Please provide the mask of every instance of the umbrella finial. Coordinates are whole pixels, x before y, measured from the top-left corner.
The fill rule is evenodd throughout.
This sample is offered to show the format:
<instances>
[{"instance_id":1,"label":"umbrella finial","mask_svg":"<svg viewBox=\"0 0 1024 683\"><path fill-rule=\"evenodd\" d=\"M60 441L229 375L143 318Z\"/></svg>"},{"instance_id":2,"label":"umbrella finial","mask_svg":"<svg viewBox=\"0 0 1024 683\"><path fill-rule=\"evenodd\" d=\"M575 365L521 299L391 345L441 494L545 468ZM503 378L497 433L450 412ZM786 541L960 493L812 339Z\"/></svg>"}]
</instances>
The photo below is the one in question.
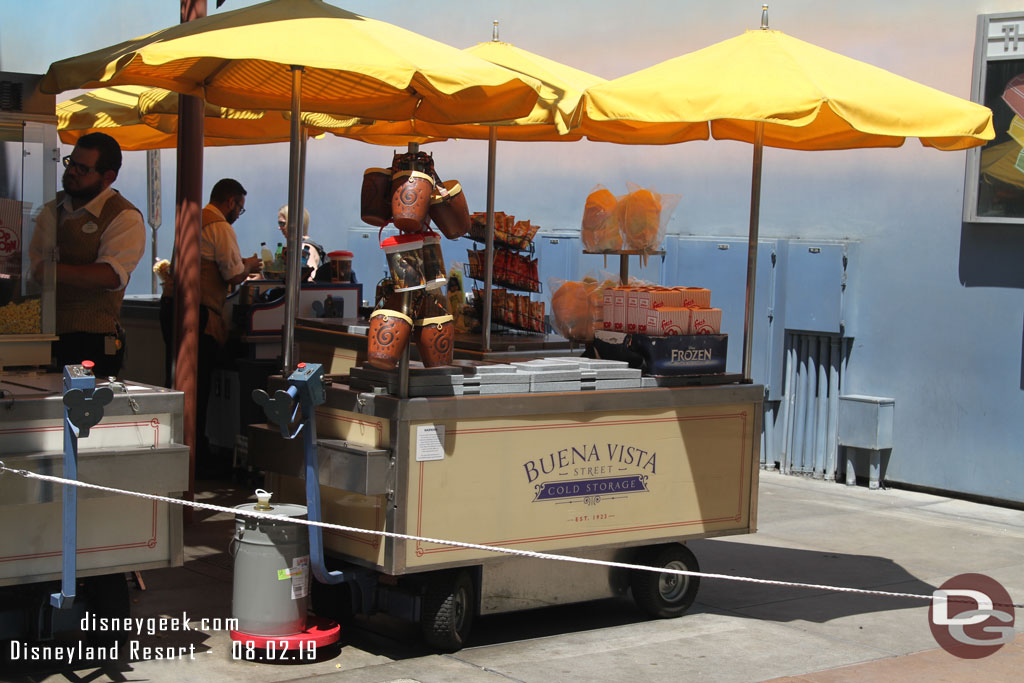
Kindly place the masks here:
<instances>
[{"instance_id":1,"label":"umbrella finial","mask_svg":"<svg viewBox=\"0 0 1024 683\"><path fill-rule=\"evenodd\" d=\"M499 20L493 20L492 35L492 42L499 42Z\"/></svg>"},{"instance_id":2,"label":"umbrella finial","mask_svg":"<svg viewBox=\"0 0 1024 683\"><path fill-rule=\"evenodd\" d=\"M762 3L761 30L768 30L769 26L768 19L768 3Z\"/></svg>"}]
</instances>

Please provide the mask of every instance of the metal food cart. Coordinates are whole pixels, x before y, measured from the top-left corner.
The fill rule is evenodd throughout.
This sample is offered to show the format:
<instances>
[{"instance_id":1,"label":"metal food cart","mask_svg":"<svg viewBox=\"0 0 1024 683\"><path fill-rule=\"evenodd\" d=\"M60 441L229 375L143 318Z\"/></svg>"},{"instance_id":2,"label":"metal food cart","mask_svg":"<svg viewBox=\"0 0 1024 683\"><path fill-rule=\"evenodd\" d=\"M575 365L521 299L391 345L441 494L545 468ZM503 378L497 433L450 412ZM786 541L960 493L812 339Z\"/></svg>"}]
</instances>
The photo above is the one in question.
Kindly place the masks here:
<instances>
[{"instance_id":1,"label":"metal food cart","mask_svg":"<svg viewBox=\"0 0 1024 683\"><path fill-rule=\"evenodd\" d=\"M315 409L322 521L370 530L697 571L698 563L681 540L755 532L763 387L736 383L623 390L416 398L355 391L336 381L325 388L325 402ZM578 564L546 562L441 544L326 529L324 539L329 567L341 568L346 579L339 585L314 584L314 610L325 616L383 611L419 621L428 643L440 649L459 649L468 635L473 616L621 595L630 590L640 606L655 617L679 616L691 605L697 591L697 578ZM285 440L271 426L250 426L249 455L253 464L267 471L267 485L281 500L304 501L304 459L299 440Z\"/></svg>"},{"instance_id":2,"label":"metal food cart","mask_svg":"<svg viewBox=\"0 0 1024 683\"><path fill-rule=\"evenodd\" d=\"M7 473L0 476L0 639L47 639L63 632L75 633L84 609L105 616L128 616L130 606L124 572L183 564L182 507L87 489L77 495L77 551L62 564L62 538L68 518L60 486ZM0 73L5 110L0 113L0 143L11 182L0 202L2 217L0 276L3 298L0 302L0 457L7 468L65 477L66 386L61 374L41 369L50 363L55 326L55 271L52 245L44 245L42 284L30 277L30 248L35 214L55 196L59 155L53 97L38 94L39 75ZM75 460L81 481L177 498L188 488L188 449L182 439L183 394L178 391L89 377L91 383L113 394L90 433L83 432ZM71 578L84 577L78 584L80 599L57 601L62 605L51 608L51 595L69 566Z\"/></svg>"}]
</instances>

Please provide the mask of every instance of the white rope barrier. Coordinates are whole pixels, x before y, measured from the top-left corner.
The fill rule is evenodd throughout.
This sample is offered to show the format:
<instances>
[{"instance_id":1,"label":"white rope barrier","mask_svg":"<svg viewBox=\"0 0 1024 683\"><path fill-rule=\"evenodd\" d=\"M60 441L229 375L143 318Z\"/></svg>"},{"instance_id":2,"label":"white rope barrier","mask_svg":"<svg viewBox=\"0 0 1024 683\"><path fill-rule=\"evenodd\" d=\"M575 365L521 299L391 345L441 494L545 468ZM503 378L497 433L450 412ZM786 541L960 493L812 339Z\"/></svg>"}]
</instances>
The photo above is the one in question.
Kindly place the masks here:
<instances>
[{"instance_id":1,"label":"white rope barrier","mask_svg":"<svg viewBox=\"0 0 1024 683\"><path fill-rule=\"evenodd\" d=\"M933 601L932 595L885 591L776 580L657 567L508 548L411 535L294 518L288 518L289 522L335 530L375 535L391 538L432 543L436 544L538 559L562 561L660 573L770 585L866 595ZM0 474L7 472L30 479L35 479L61 485L71 485L119 495L131 496L178 505L256 518L281 521L281 516L255 511L245 511L229 507L125 490L7 467L4 463L0 460ZM1022 608L1024 604L1010 603L1013 607Z\"/></svg>"}]
</instances>

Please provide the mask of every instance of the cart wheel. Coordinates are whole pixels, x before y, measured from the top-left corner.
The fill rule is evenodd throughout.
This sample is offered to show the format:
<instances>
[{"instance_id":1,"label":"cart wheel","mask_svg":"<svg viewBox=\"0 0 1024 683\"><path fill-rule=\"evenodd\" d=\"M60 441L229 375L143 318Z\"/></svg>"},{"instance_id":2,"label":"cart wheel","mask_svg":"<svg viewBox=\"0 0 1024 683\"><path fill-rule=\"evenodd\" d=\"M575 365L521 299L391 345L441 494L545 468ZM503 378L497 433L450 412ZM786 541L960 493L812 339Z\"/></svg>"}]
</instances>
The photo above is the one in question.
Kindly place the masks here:
<instances>
[{"instance_id":1,"label":"cart wheel","mask_svg":"<svg viewBox=\"0 0 1024 683\"><path fill-rule=\"evenodd\" d=\"M657 618L673 618L684 614L694 602L699 586L699 577L673 574L657 574L653 572L641 570L632 570L630 582L634 600L640 608L651 616ZM679 543L645 547L638 555L635 563L643 565L690 571L699 571L699 565L694 555L686 546Z\"/></svg>"},{"instance_id":2,"label":"cart wheel","mask_svg":"<svg viewBox=\"0 0 1024 683\"><path fill-rule=\"evenodd\" d=\"M420 623L424 639L431 647L440 651L455 652L465 645L470 633L476 606L474 583L468 571L463 570L455 572L441 572L427 581L422 599Z\"/></svg>"}]
</instances>

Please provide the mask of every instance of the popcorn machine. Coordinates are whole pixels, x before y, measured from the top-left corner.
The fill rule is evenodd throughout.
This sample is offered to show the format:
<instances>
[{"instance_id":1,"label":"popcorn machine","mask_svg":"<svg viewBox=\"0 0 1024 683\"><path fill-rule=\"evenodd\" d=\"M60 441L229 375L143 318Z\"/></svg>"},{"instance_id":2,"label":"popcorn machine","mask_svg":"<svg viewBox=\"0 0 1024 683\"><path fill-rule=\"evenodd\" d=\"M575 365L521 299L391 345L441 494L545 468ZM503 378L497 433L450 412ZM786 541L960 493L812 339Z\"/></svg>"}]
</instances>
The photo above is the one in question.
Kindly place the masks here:
<instances>
[{"instance_id":1,"label":"popcorn machine","mask_svg":"<svg viewBox=\"0 0 1024 683\"><path fill-rule=\"evenodd\" d=\"M41 94L36 87L41 76L0 71L0 370L14 366L35 366L49 364L51 343L55 338L55 270L52 243L31 245L35 217L44 205L55 197L58 174L59 148L54 96ZM44 257L37 273L31 272L30 245Z\"/></svg>"}]
</instances>

